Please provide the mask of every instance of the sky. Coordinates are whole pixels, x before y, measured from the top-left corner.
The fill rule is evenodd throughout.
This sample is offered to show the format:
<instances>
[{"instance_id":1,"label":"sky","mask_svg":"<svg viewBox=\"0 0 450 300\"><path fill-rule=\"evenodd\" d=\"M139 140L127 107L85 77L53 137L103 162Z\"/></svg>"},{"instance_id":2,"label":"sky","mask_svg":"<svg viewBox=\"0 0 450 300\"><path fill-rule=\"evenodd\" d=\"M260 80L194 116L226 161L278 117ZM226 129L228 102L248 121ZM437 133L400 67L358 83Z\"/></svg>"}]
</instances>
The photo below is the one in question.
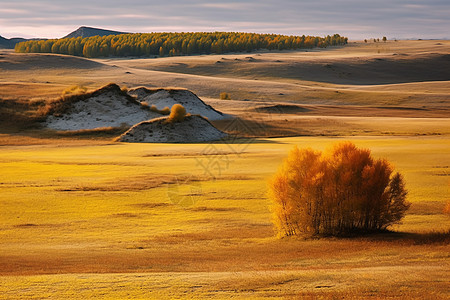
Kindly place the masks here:
<instances>
[{"instance_id":1,"label":"sky","mask_svg":"<svg viewBox=\"0 0 450 300\"><path fill-rule=\"evenodd\" d=\"M235 1L213 0L146 0L78 0L74 1L62 0L54 1L0 0L0 35L7 38L15 37L34 38L60 38L82 26L88 26L127 32L234 31L296 35L317 35L321 36L338 33L353 40L384 37L402 39L420 38L427 39L450 39L450 0L444 0L274 0L249 0Z\"/></svg>"}]
</instances>

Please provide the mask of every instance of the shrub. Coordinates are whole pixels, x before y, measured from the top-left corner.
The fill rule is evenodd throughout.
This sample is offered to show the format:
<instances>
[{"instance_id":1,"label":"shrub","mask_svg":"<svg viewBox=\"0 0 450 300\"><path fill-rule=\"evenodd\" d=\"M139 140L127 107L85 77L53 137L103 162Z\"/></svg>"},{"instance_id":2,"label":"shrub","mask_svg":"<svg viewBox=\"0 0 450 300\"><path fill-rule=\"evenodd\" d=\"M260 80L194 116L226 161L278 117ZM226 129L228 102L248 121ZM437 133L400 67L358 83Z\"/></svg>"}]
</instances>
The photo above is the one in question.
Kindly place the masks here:
<instances>
[{"instance_id":1,"label":"shrub","mask_svg":"<svg viewBox=\"0 0 450 300\"><path fill-rule=\"evenodd\" d=\"M272 202L273 220L280 236L286 236L303 234L316 235L341 235L382 230L393 224L398 223L403 217L410 204L405 201L407 193L402 175L393 172L393 168L388 161L380 159L374 159L368 149L360 149L350 142L343 142L335 145L332 149L325 152L294 148L279 170L272 179L269 186L269 196Z\"/></svg>"},{"instance_id":2,"label":"shrub","mask_svg":"<svg viewBox=\"0 0 450 300\"><path fill-rule=\"evenodd\" d=\"M180 104L174 104L171 109L168 119L169 122L179 122L183 121L186 115L186 109Z\"/></svg>"},{"instance_id":3,"label":"shrub","mask_svg":"<svg viewBox=\"0 0 450 300\"><path fill-rule=\"evenodd\" d=\"M225 92L221 92L220 95L220 99L223 100L230 100L231 98L229 94Z\"/></svg>"},{"instance_id":4,"label":"shrub","mask_svg":"<svg viewBox=\"0 0 450 300\"><path fill-rule=\"evenodd\" d=\"M158 109L156 105L152 104L150 107L149 104L146 102L141 102L141 106L142 105L147 108L151 111L164 115L169 115L171 111L169 107L165 107L161 110Z\"/></svg>"},{"instance_id":5,"label":"shrub","mask_svg":"<svg viewBox=\"0 0 450 300\"><path fill-rule=\"evenodd\" d=\"M449 216L450 216L450 201L448 201L445 206L443 210L443 213Z\"/></svg>"},{"instance_id":6,"label":"shrub","mask_svg":"<svg viewBox=\"0 0 450 300\"><path fill-rule=\"evenodd\" d=\"M171 112L170 108L168 107L164 107L163 109L159 111L161 114L165 115L169 115Z\"/></svg>"},{"instance_id":7,"label":"shrub","mask_svg":"<svg viewBox=\"0 0 450 300\"><path fill-rule=\"evenodd\" d=\"M73 95L82 94L86 93L87 89L86 87L78 85L74 85L74 86L69 87L65 89L62 93L62 95L63 97L69 95Z\"/></svg>"}]
</instances>

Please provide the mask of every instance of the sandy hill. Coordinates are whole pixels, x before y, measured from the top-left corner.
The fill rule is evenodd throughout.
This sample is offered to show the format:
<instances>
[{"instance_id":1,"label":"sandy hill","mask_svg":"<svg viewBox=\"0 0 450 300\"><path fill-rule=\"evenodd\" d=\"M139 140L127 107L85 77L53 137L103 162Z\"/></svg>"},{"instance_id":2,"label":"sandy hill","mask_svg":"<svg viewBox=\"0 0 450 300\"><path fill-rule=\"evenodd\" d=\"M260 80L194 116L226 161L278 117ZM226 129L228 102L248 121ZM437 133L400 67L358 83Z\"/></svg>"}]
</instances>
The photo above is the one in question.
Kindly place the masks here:
<instances>
[{"instance_id":1,"label":"sandy hill","mask_svg":"<svg viewBox=\"0 0 450 300\"><path fill-rule=\"evenodd\" d=\"M69 130L92 129L102 127L118 127L125 124L129 126L142 121L160 117L161 115L150 111L125 92L121 90L119 86L115 84L110 84L91 93L69 97L65 99L55 113L47 118L45 125L49 128L57 130Z\"/></svg>"},{"instance_id":2,"label":"sandy hill","mask_svg":"<svg viewBox=\"0 0 450 300\"><path fill-rule=\"evenodd\" d=\"M130 94L136 96L138 101L147 103L151 106L154 105L160 110L166 107L170 108L176 103L183 105L188 113L200 115L209 119L210 120L220 120L225 118L224 114L216 110L202 101L199 97L189 90L181 89L150 89L143 87L139 87L130 90Z\"/></svg>"},{"instance_id":3,"label":"sandy hill","mask_svg":"<svg viewBox=\"0 0 450 300\"><path fill-rule=\"evenodd\" d=\"M156 120L145 121L135 125L122 135L119 137L118 141L123 142L135 142L158 143L190 143L205 142L219 140L227 136L225 133L217 129L206 119L201 116L196 115L192 115L187 117L181 122L168 122L166 117L155 119Z\"/></svg>"},{"instance_id":4,"label":"sandy hill","mask_svg":"<svg viewBox=\"0 0 450 300\"><path fill-rule=\"evenodd\" d=\"M65 36L62 38L72 38L81 37L85 38L86 37L99 36L118 35L122 34L126 34L126 32L121 32L90 27L89 27L84 26L80 27L76 30Z\"/></svg>"}]
</instances>

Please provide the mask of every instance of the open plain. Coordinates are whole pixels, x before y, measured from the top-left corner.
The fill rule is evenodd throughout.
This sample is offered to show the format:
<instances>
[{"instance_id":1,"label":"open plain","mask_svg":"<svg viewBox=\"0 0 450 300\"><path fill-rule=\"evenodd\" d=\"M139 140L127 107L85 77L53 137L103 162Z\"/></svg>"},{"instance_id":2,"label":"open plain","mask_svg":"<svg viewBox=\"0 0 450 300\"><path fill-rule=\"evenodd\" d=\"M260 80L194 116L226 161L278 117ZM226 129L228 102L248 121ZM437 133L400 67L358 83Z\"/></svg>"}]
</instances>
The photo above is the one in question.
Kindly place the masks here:
<instances>
[{"instance_id":1,"label":"open plain","mask_svg":"<svg viewBox=\"0 0 450 300\"><path fill-rule=\"evenodd\" d=\"M232 298L381 299L448 299L450 295L450 217L442 212L450 196L450 41L423 40L373 43L353 42L346 46L317 50L245 53L157 58L122 58L88 59L54 54L20 54L0 49L0 293L5 299L126 298ZM267 182L294 145L322 150L342 140L351 140L358 146L371 149L374 156L388 159L404 176L411 206L403 222L380 234L342 238L277 238L271 221L270 202L267 198ZM63 132L27 125L26 121L37 113L35 109L55 100L66 88L77 85L93 90L111 82L128 87L179 87L191 90L207 103L232 118L211 121L217 128L240 137L212 143L182 144L119 143L113 141L120 133L113 130L106 132ZM221 92L229 93L230 100L218 99Z\"/></svg>"}]
</instances>

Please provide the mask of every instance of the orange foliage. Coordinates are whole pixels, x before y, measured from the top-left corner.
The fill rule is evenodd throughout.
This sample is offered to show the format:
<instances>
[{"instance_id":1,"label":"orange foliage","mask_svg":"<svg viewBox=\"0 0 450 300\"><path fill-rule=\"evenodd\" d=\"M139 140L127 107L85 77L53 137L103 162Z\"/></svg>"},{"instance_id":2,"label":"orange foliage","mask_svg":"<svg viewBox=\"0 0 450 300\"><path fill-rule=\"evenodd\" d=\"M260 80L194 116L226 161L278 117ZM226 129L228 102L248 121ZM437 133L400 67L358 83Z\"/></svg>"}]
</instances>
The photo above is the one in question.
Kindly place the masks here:
<instances>
[{"instance_id":1,"label":"orange foliage","mask_svg":"<svg viewBox=\"0 0 450 300\"><path fill-rule=\"evenodd\" d=\"M169 122L179 122L183 121L186 116L186 109L180 104L174 104L171 109L168 119Z\"/></svg>"},{"instance_id":2,"label":"orange foliage","mask_svg":"<svg viewBox=\"0 0 450 300\"><path fill-rule=\"evenodd\" d=\"M27 41L16 44L15 51L22 53L55 53L82 56L90 58L114 56L152 56L156 55L163 56L206 54L214 53L219 54L233 52L249 52L262 49L275 50L284 50L342 45L347 44L348 39L337 34L322 37L310 36L295 36L233 32L207 32L173 33L143 33L85 37Z\"/></svg>"},{"instance_id":3,"label":"orange foliage","mask_svg":"<svg viewBox=\"0 0 450 300\"><path fill-rule=\"evenodd\" d=\"M443 213L450 216L450 201L448 201L445 206L443 210Z\"/></svg>"},{"instance_id":4,"label":"orange foliage","mask_svg":"<svg viewBox=\"0 0 450 300\"><path fill-rule=\"evenodd\" d=\"M269 196L272 201L272 208L274 223L280 235L316 234L333 235L340 235L363 231L381 230L400 221L409 207L405 197L407 193L402 176L398 173L393 173L393 168L388 161L380 159L375 160L368 149L359 149L351 142L338 143L331 149L323 153L309 149L299 149L295 147L271 181L269 187Z\"/></svg>"}]
</instances>

